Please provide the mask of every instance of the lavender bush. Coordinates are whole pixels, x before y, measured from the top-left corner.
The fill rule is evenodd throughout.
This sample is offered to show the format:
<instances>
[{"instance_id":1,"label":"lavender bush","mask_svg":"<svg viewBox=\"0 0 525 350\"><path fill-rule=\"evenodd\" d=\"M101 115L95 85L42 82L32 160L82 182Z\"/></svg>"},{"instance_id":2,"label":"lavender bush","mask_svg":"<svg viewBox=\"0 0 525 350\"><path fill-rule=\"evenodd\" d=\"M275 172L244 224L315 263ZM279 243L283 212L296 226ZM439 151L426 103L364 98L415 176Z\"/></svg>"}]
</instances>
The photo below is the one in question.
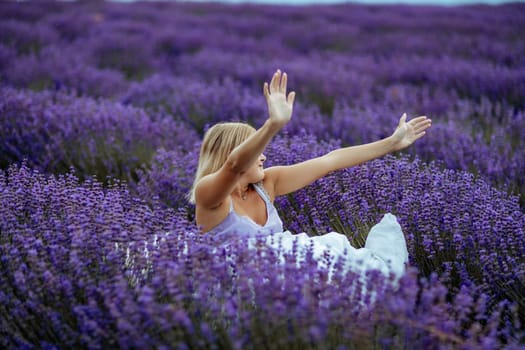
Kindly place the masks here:
<instances>
[{"instance_id":1,"label":"lavender bush","mask_svg":"<svg viewBox=\"0 0 525 350\"><path fill-rule=\"evenodd\" d=\"M146 239L153 233L192 227L190 223L180 218L174 210L152 209L130 195L125 186L115 182L108 189L103 189L101 183L89 181L81 185L76 177L70 174L55 178L31 170L25 166L10 168L7 174L2 174L0 182L2 207L1 244L2 277L0 294L2 299L1 325L2 333L2 347L8 348L47 347L89 347L115 344L108 332L114 326L104 305L103 291L126 273L124 252L116 248L123 247L141 249Z\"/></svg>"},{"instance_id":2,"label":"lavender bush","mask_svg":"<svg viewBox=\"0 0 525 350\"><path fill-rule=\"evenodd\" d=\"M452 294L457 292L463 284L475 285L496 300L512 300L519 305L521 317L525 320L525 306L522 301L525 290L523 250L525 219L516 197L510 197L504 192L495 190L487 182L468 173L450 170L442 171L440 164L432 163L427 165L416 159L386 157L362 166L332 174L293 194L276 200L276 204L287 229L293 232L306 232L313 235L336 231L346 234L354 246L362 247L369 229L385 212L394 212L398 218L408 239L411 262L425 277L437 272ZM196 167L189 159L195 159L197 154L187 155L188 161L178 152L161 151L151 172L142 177L139 189L144 198L159 199L167 206L180 207L184 205L184 196L189 190ZM320 142L313 136L304 133L300 135L278 137L267 149L268 164L291 164L324 154L340 146L338 141Z\"/></svg>"},{"instance_id":3,"label":"lavender bush","mask_svg":"<svg viewBox=\"0 0 525 350\"><path fill-rule=\"evenodd\" d=\"M241 87L239 83L229 80L212 82L194 81L187 79L177 79L156 75L140 83L132 84L126 95L122 97L122 102L156 111L165 111L178 120L182 120L202 134L206 125L229 120L239 120L259 124L264 121L266 110L265 101L246 89Z\"/></svg>"},{"instance_id":4,"label":"lavender bush","mask_svg":"<svg viewBox=\"0 0 525 350\"><path fill-rule=\"evenodd\" d=\"M524 217L525 44L521 34L525 21L523 4L492 6L375 6L351 4L323 6L284 6L201 4L166 2L50 2L0 2L0 264L0 346L4 348L312 348L516 349L524 347L525 304ZM338 271L329 284L327 274L306 253L306 263L298 267L299 252L287 255L284 264L277 263L277 252L264 249L250 250L242 241L220 246L193 225L193 208L185 200L196 166L200 136L211 123L241 119L259 127L266 115L261 85L277 67L289 73L289 88L298 92L293 120L267 150L267 165L288 164L326 153L337 147L376 140L391 134L401 113L430 115L434 124L427 136L406 152L333 174L292 195L275 201L287 229L314 235L334 230L345 234L354 246L361 247L371 226L387 211L396 214L406 234L411 266L396 290L373 272L366 280L367 288L377 290L379 303L373 303L354 274Z\"/></svg>"},{"instance_id":5,"label":"lavender bush","mask_svg":"<svg viewBox=\"0 0 525 350\"><path fill-rule=\"evenodd\" d=\"M441 118L430 131L430 137L421 140L417 146L406 151L416 155L427 161L438 160L448 169L465 170L481 176L503 189L515 194L523 194L525 183L519 174L525 171L525 154L521 151L525 121L522 111L513 113L510 108L486 101L475 105L466 101L450 108L450 115ZM390 135L396 124L396 120L391 116L396 114L392 103L388 105L372 108L341 106L336 109L331 120L323 126L311 129L315 134L325 138L331 135L342 140L344 144L352 144L370 142ZM400 93L408 93L399 88ZM465 128L470 128L470 132L465 132ZM385 104L391 101L388 97Z\"/></svg>"},{"instance_id":6,"label":"lavender bush","mask_svg":"<svg viewBox=\"0 0 525 350\"><path fill-rule=\"evenodd\" d=\"M138 170L138 179L137 183L130 183L130 186L137 195L142 199L151 204L155 203L172 208L186 208L190 218L193 217L194 208L189 203L187 199L187 195L193 183L198 161L198 144L196 144L194 151L188 152L180 148L168 151L164 149L159 149L153 159L150 166Z\"/></svg>"},{"instance_id":7,"label":"lavender bush","mask_svg":"<svg viewBox=\"0 0 525 350\"><path fill-rule=\"evenodd\" d=\"M149 162L157 148L178 146L184 149L191 149L197 138L196 134L180 123L162 114L150 115L139 109L103 100L98 101L90 98L78 98L71 94L50 92L36 93L15 90L11 88L0 88L0 113L3 125L0 130L1 146L0 164L4 167L11 163L26 160L28 165L46 172L64 173L72 167L83 177L96 176L104 182L107 176L130 180L136 176L136 170L143 164Z\"/></svg>"},{"instance_id":8,"label":"lavender bush","mask_svg":"<svg viewBox=\"0 0 525 350\"><path fill-rule=\"evenodd\" d=\"M73 175L50 177L31 170L25 166L13 167L0 178L2 219L0 252L3 272L0 278L2 346L7 348L58 347L92 348L209 347L253 348L274 347L371 347L375 346L425 348L489 348L505 346L510 349L518 348L518 322L513 304L505 300L495 304L487 294L473 284L465 284L453 294L432 274L427 278L421 278L411 268L395 290L377 274L371 272L366 280L366 288L375 290L382 302L371 304L369 294L356 293L359 279L351 273L335 273L329 283L327 271L319 268L306 251L305 262L297 267L298 253L286 255L284 263L278 263L276 252L263 248L251 251L241 240L221 247L213 244L212 237L198 234L193 225L173 210L150 207L129 195L125 186L116 183L105 189L97 182L80 183ZM328 254L323 259L334 259Z\"/></svg>"},{"instance_id":9,"label":"lavender bush","mask_svg":"<svg viewBox=\"0 0 525 350\"><path fill-rule=\"evenodd\" d=\"M522 301L525 290L523 248L525 217L516 198L494 189L487 182L468 173L450 170L442 171L437 163L425 164L418 160L410 161L405 157L399 159L390 156L360 166L331 174L306 188L286 197L277 198L276 202L286 227L293 232L307 232L314 235L334 231L345 233L355 246L362 247L368 231L386 211L395 213L402 226L408 241L410 260L425 276L437 272L452 292L457 291L464 284L475 284L497 300L512 299L519 305L521 317L525 320L525 306ZM295 137L290 139L282 138L272 144L267 153L269 159L277 164L295 163L337 147L337 143L323 147L313 138Z\"/></svg>"},{"instance_id":10,"label":"lavender bush","mask_svg":"<svg viewBox=\"0 0 525 350\"><path fill-rule=\"evenodd\" d=\"M522 129L525 94L525 46L520 36L525 17L522 5L445 7L374 6L346 5L291 7L164 3L148 4L87 3L83 4L54 2L47 5L5 3L1 4L0 76L3 83L19 88L61 90L73 91L78 94L115 99L154 111L163 109L175 119L187 121L200 133L206 124L219 120L243 119L258 123L265 115L260 90L262 83L277 66L290 74L290 87L299 92L297 113L309 131L314 124L317 137L337 137L347 144L376 136L366 128L377 130L377 123L390 130L392 121L403 112L430 115L436 125L443 124L435 140L459 139L461 152L440 141L425 146L419 155L425 160L442 160L450 168L475 172L487 178L495 185L523 197L525 190L520 174L524 171L523 138L517 131ZM352 128L352 119L358 120L359 128ZM290 129L299 133L302 123ZM233 96L222 89L233 89Z\"/></svg>"},{"instance_id":11,"label":"lavender bush","mask_svg":"<svg viewBox=\"0 0 525 350\"><path fill-rule=\"evenodd\" d=\"M122 102L154 112L162 111L187 124L201 134L210 126L218 122L231 121L241 121L257 125L261 125L267 117L267 110L266 103L259 93L255 94L253 90L245 87L239 82L226 79L219 81L207 82L200 80L177 79L173 77L155 75L139 83L132 84L127 93L121 97ZM318 121L315 117L320 115L318 108L303 105L299 102L293 107L297 114L304 116L304 120L293 121L287 128L297 133L308 125L314 126Z\"/></svg>"},{"instance_id":12,"label":"lavender bush","mask_svg":"<svg viewBox=\"0 0 525 350\"><path fill-rule=\"evenodd\" d=\"M100 68L86 64L83 58L78 55L78 47L65 47L45 47L37 54L32 54L14 59L7 63L9 67L4 78L13 85L18 87L27 88L38 91L45 90L61 90L70 91L78 95L86 95L96 97L109 97L120 91L126 91L127 85L123 73L115 70ZM64 62L63 58L66 51L71 51L68 60Z\"/></svg>"}]
</instances>

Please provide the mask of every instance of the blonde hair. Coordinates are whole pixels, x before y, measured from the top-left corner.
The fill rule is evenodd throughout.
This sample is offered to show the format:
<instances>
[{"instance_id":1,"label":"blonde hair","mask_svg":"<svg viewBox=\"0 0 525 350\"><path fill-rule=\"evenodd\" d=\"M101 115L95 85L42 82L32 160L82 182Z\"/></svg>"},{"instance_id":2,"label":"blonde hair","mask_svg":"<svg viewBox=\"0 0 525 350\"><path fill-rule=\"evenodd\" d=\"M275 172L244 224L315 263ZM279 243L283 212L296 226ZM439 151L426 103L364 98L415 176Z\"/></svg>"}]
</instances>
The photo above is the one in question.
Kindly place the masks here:
<instances>
[{"instance_id":1,"label":"blonde hair","mask_svg":"<svg viewBox=\"0 0 525 350\"><path fill-rule=\"evenodd\" d=\"M195 188L198 181L207 175L215 172L221 168L232 151L256 131L253 127L245 123L237 122L230 122L226 123L219 123L210 128L205 134L200 150L199 161L194 181L188 196L189 202L195 204Z\"/></svg>"}]
</instances>

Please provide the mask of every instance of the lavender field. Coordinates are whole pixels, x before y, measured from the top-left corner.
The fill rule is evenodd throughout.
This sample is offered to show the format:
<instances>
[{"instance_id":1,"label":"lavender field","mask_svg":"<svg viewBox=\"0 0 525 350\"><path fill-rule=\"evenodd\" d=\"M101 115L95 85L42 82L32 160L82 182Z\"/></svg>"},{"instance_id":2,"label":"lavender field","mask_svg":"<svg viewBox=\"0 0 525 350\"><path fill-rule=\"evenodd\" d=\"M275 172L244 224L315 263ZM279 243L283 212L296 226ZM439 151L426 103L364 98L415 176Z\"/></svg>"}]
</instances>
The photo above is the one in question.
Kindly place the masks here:
<instances>
[{"instance_id":1,"label":"lavender field","mask_svg":"<svg viewBox=\"0 0 525 350\"><path fill-rule=\"evenodd\" d=\"M0 2L0 348L16 349L525 349L525 39L525 4L448 7L350 4L315 6L229 5L213 3L135 2ZM309 253L286 253L283 264L278 252L262 248L255 251L242 241L219 247L195 226L193 208L184 197L192 184L202 133L216 121L243 120L259 127L268 116L261 86L278 67L289 74L288 88L297 92L293 119L268 148L266 165L289 164L326 153L338 147L374 141L392 133L402 113L430 116L434 124L425 137L405 151L334 173L295 193L275 200L286 230L317 235L332 231L344 233L355 247L363 247L368 230L387 212L395 213L405 233L411 264L397 286L371 270L365 281L354 273L336 269L332 276L320 268ZM339 265L329 253L323 259Z\"/></svg>"}]
</instances>

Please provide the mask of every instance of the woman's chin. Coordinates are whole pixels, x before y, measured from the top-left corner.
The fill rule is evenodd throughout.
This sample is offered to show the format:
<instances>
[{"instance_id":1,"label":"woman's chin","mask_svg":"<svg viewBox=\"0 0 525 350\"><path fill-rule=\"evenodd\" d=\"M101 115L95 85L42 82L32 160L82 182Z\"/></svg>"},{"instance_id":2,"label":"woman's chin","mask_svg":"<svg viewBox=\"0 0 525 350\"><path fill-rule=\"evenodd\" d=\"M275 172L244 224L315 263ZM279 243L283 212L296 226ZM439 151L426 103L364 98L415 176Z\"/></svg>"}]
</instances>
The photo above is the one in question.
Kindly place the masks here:
<instances>
[{"instance_id":1,"label":"woman's chin","mask_svg":"<svg viewBox=\"0 0 525 350\"><path fill-rule=\"evenodd\" d=\"M260 182L264 180L265 176L264 172L261 169L260 175L259 173L257 177L254 177L255 182L254 180L252 183L256 183Z\"/></svg>"},{"instance_id":2,"label":"woman's chin","mask_svg":"<svg viewBox=\"0 0 525 350\"><path fill-rule=\"evenodd\" d=\"M261 167L260 167L256 169L258 170L256 171L250 171L250 174L245 174L248 176L245 176L246 182L251 183L257 183L263 181L265 177L264 169Z\"/></svg>"}]
</instances>

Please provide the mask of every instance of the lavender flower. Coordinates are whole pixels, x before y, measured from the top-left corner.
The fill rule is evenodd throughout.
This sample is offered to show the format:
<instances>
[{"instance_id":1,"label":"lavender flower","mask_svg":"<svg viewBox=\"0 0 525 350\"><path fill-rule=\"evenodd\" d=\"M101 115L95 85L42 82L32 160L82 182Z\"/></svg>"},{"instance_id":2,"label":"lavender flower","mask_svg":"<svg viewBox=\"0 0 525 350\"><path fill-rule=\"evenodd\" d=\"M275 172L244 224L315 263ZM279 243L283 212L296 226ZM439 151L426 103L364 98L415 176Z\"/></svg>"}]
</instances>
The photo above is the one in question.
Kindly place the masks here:
<instances>
[{"instance_id":1,"label":"lavender flower","mask_svg":"<svg viewBox=\"0 0 525 350\"><path fill-rule=\"evenodd\" d=\"M524 216L525 45L520 36L525 19L522 5L440 7L341 5L319 6L286 6L173 3L5 2L0 3L0 258L0 347L5 348L312 348L517 349L522 347L525 320L523 240ZM275 201L287 229L314 235L332 231L343 232L355 247L362 247L370 227L387 211L396 214L407 237L411 266L394 289L382 275L372 272L363 281L328 254L319 258L335 268L331 275L316 262L311 252L250 249L245 241L220 246L209 236L200 234L192 221L193 209L184 199L194 175L200 135L209 125L222 120L244 120L258 127L267 117L260 86L277 67L289 73L289 87L298 92L293 120L267 149L268 164L289 164L327 153L337 147L376 140L391 134L400 113L430 115L434 125L427 136L407 151L330 175L298 192Z\"/></svg>"},{"instance_id":2,"label":"lavender flower","mask_svg":"<svg viewBox=\"0 0 525 350\"><path fill-rule=\"evenodd\" d=\"M87 177L95 175L102 180L109 176L132 180L136 170L149 161L158 147L172 147L177 144L184 149L192 149L197 135L167 116L159 113L151 116L142 110L107 101L98 101L88 98L76 98L70 94L46 92L40 94L14 90L10 88L2 88L0 92L1 96L0 109L4 126L0 129L2 155L0 164L4 166L14 162L20 162L26 159L28 164L48 172L66 172L72 167Z\"/></svg>"}]
</instances>

